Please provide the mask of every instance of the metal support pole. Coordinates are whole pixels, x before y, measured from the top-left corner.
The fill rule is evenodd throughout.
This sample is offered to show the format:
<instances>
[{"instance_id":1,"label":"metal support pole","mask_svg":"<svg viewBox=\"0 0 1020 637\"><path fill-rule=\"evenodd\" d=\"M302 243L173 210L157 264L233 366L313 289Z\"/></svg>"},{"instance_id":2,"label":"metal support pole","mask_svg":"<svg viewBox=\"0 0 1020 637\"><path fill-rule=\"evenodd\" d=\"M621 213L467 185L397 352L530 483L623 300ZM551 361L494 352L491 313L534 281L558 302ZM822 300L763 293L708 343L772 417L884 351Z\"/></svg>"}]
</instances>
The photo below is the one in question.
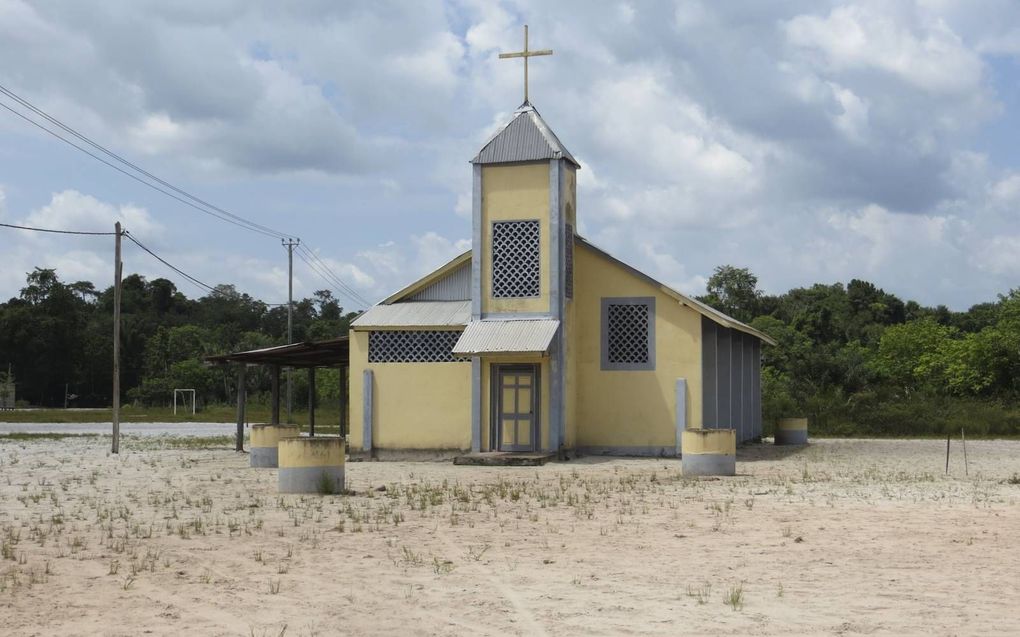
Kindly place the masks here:
<instances>
[{"instance_id":1,"label":"metal support pole","mask_svg":"<svg viewBox=\"0 0 1020 637\"><path fill-rule=\"evenodd\" d=\"M243 452L243 444L246 398L246 365L242 363L238 368L237 387L237 423L235 447L235 451L239 452Z\"/></svg>"},{"instance_id":2,"label":"metal support pole","mask_svg":"<svg viewBox=\"0 0 1020 637\"><path fill-rule=\"evenodd\" d=\"M280 366L275 364L271 366L271 424L277 425L280 424Z\"/></svg>"},{"instance_id":3,"label":"metal support pole","mask_svg":"<svg viewBox=\"0 0 1020 637\"><path fill-rule=\"evenodd\" d=\"M314 367L308 367L308 403L309 425L309 436L314 438L315 432L315 416L316 388L315 381L316 375Z\"/></svg>"},{"instance_id":4,"label":"metal support pole","mask_svg":"<svg viewBox=\"0 0 1020 637\"><path fill-rule=\"evenodd\" d=\"M293 249L300 244L300 239L287 239L280 242L288 249L288 294L287 317L287 340L288 344L293 343ZM292 370L288 368L286 374L286 407L287 423L292 422Z\"/></svg>"},{"instance_id":5,"label":"metal support pole","mask_svg":"<svg viewBox=\"0 0 1020 637\"><path fill-rule=\"evenodd\" d=\"M114 291L113 328L113 357L112 400L112 454L119 454L120 420L120 359L121 290L122 272L121 249L122 228L120 222L115 223L115 272Z\"/></svg>"}]
</instances>

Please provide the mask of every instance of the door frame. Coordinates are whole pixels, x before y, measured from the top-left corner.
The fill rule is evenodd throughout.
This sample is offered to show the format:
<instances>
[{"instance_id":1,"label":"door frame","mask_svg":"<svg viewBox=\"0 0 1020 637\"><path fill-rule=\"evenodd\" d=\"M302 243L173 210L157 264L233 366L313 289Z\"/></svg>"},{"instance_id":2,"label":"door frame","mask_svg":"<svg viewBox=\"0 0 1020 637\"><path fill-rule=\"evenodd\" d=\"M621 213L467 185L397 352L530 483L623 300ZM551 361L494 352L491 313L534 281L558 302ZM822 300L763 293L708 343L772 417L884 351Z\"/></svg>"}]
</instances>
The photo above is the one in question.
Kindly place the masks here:
<instances>
[{"instance_id":1,"label":"door frame","mask_svg":"<svg viewBox=\"0 0 1020 637\"><path fill-rule=\"evenodd\" d=\"M500 412L502 396L502 372L530 372L532 376L532 410L531 451L538 451L543 448L539 436L541 430L540 423L540 417L542 405L541 398L541 365L536 363L491 363L489 376L490 392L490 418L489 445L490 451L500 451L501 433L500 429L502 420Z\"/></svg>"}]
</instances>

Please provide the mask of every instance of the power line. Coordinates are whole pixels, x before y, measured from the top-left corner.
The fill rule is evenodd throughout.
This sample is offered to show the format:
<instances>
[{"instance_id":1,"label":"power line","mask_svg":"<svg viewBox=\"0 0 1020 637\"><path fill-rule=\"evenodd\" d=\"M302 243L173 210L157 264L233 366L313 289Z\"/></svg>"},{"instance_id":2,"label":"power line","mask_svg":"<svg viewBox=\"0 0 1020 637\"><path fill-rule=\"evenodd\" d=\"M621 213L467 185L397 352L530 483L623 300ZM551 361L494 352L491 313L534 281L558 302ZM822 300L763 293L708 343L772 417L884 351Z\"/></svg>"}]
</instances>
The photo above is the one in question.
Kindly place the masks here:
<instances>
[{"instance_id":1,"label":"power line","mask_svg":"<svg viewBox=\"0 0 1020 637\"><path fill-rule=\"evenodd\" d=\"M67 132L98 150L162 185L200 204L247 225L253 230L258 229L282 237L288 236L268 227L251 221L208 202L168 182L94 141L43 111L1 84L0 91Z\"/></svg>"},{"instance_id":2,"label":"power line","mask_svg":"<svg viewBox=\"0 0 1020 637\"><path fill-rule=\"evenodd\" d=\"M211 204L160 178L109 150L44 112L0 84L0 92L8 96L85 143L117 161L173 191L170 192L108 161L69 139L50 129L6 104L0 102L0 106L47 133L138 182L199 211L245 229L275 238L285 238L291 236L252 221ZM172 193L180 193L180 197Z\"/></svg>"},{"instance_id":3,"label":"power line","mask_svg":"<svg viewBox=\"0 0 1020 637\"><path fill-rule=\"evenodd\" d=\"M37 115L101 153L145 177L141 177L111 162L4 103L0 101L0 106L34 126L137 182L203 213L241 228L279 239L291 239L295 237L249 220L213 204L161 178L103 146L42 110L0 83L0 92ZM351 299L366 306L372 305L341 278L314 252L302 246L308 256L318 263L318 268L309 263L309 267L329 284L336 287Z\"/></svg>"},{"instance_id":4,"label":"power line","mask_svg":"<svg viewBox=\"0 0 1020 637\"><path fill-rule=\"evenodd\" d=\"M312 271L319 275L326 283L351 300L365 307L371 306L371 303L364 298L355 290L336 275L329 267L326 263L313 252L307 249L300 249L304 247L299 248L298 255ZM306 255L310 256L314 261L305 256Z\"/></svg>"},{"instance_id":5,"label":"power line","mask_svg":"<svg viewBox=\"0 0 1020 637\"><path fill-rule=\"evenodd\" d=\"M183 277L197 286L206 290L211 294L224 294L221 290L207 284L193 276L186 273L166 260L144 245L132 235L125 230L123 234L131 241L144 251L175 272ZM284 303L264 303L264 305L274 307L288 305Z\"/></svg>"},{"instance_id":6,"label":"power line","mask_svg":"<svg viewBox=\"0 0 1020 637\"><path fill-rule=\"evenodd\" d=\"M31 124L115 170L138 182L199 211L245 229L251 230L277 239L277 235L252 228L219 215L203 208L185 199L163 189L131 173L93 153L63 136L49 129L0 101L0 106Z\"/></svg>"},{"instance_id":7,"label":"power line","mask_svg":"<svg viewBox=\"0 0 1020 637\"><path fill-rule=\"evenodd\" d=\"M300 247L305 254L312 258L327 274L330 279L334 280L337 285L346 292L352 299L361 303L366 307L372 305L352 287L336 274L329 265L314 251L307 247L307 244Z\"/></svg>"},{"instance_id":8,"label":"power line","mask_svg":"<svg viewBox=\"0 0 1020 637\"><path fill-rule=\"evenodd\" d=\"M33 227L2 223L0 223L0 226L16 229L40 232L60 234L104 236L111 236L117 234L114 232L99 232L77 231L64 230Z\"/></svg>"}]
</instances>

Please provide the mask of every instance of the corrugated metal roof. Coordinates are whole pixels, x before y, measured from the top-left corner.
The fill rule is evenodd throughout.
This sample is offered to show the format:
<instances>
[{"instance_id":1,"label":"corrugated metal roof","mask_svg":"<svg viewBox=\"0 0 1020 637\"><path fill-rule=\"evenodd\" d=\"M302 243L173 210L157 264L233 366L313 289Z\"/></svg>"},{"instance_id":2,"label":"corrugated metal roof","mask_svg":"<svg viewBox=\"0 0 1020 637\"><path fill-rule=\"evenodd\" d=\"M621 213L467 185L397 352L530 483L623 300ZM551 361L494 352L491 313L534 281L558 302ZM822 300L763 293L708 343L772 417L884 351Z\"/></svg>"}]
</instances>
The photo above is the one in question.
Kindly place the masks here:
<instances>
[{"instance_id":1,"label":"corrugated metal roof","mask_svg":"<svg viewBox=\"0 0 1020 637\"><path fill-rule=\"evenodd\" d=\"M457 301L470 299L471 264L469 259L465 264L409 296L408 301Z\"/></svg>"},{"instance_id":2,"label":"corrugated metal roof","mask_svg":"<svg viewBox=\"0 0 1020 637\"><path fill-rule=\"evenodd\" d=\"M355 320L352 324L355 329L409 327L445 327L466 325L471 319L471 301L421 301L419 302L405 302L373 306Z\"/></svg>"},{"instance_id":3,"label":"corrugated metal roof","mask_svg":"<svg viewBox=\"0 0 1020 637\"><path fill-rule=\"evenodd\" d=\"M491 320L471 321L467 326L453 349L453 353L463 355L509 353L546 353L559 326L560 322L554 319L522 319L518 320Z\"/></svg>"},{"instance_id":4,"label":"corrugated metal roof","mask_svg":"<svg viewBox=\"0 0 1020 637\"><path fill-rule=\"evenodd\" d=\"M541 117L537 110L529 103L525 102L515 113L509 123L486 144L471 163L485 164L519 162L552 159L566 159L579 168L578 163Z\"/></svg>"}]
</instances>

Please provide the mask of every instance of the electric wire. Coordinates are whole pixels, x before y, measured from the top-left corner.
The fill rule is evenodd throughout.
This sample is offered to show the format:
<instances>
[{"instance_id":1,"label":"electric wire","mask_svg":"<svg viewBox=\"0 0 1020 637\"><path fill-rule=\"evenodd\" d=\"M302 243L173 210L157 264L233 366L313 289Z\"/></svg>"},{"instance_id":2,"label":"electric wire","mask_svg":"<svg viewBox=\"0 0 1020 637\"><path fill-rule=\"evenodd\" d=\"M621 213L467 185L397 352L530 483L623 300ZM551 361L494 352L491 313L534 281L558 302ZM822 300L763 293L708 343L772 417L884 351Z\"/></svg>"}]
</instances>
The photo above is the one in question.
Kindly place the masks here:
<instances>
[{"instance_id":1,"label":"electric wire","mask_svg":"<svg viewBox=\"0 0 1020 637\"><path fill-rule=\"evenodd\" d=\"M0 83L0 92L103 154L152 180L155 184L111 162L4 103L0 101L0 106L27 122L109 167L134 180L198 211L241 228L274 238L290 239L295 237L249 220L210 203L164 180L94 141L35 106ZM332 287L336 287L350 299L367 307L371 304L332 270L315 252L301 244L300 249L317 263L318 267L305 260L313 271ZM165 189L156 184L164 185Z\"/></svg>"},{"instance_id":2,"label":"electric wire","mask_svg":"<svg viewBox=\"0 0 1020 637\"><path fill-rule=\"evenodd\" d=\"M310 256L336 283L340 288L346 291L348 296L357 302L361 303L364 307L368 307L372 305L367 299L335 273L335 271L315 252L306 246L302 248L306 255Z\"/></svg>"},{"instance_id":3,"label":"electric wire","mask_svg":"<svg viewBox=\"0 0 1020 637\"><path fill-rule=\"evenodd\" d=\"M79 235L106 236L111 236L116 234L116 232L101 232L77 231L31 227L4 223L0 223L0 226L16 229L40 232L60 234Z\"/></svg>"},{"instance_id":4,"label":"electric wire","mask_svg":"<svg viewBox=\"0 0 1020 637\"><path fill-rule=\"evenodd\" d=\"M249 230L277 238L288 238L289 235L249 220L210 203L186 191L159 177L101 145L35 106L0 83L0 92L102 153L134 170L148 178L194 202L190 203L175 196L174 198L206 213ZM114 166L74 143L5 105L7 109L52 135L109 166L125 174L126 172ZM140 182L162 193L173 197L170 193L132 175L128 175ZM202 208L194 204L199 204L207 209Z\"/></svg>"},{"instance_id":5,"label":"electric wire","mask_svg":"<svg viewBox=\"0 0 1020 637\"><path fill-rule=\"evenodd\" d=\"M163 264L195 285L206 290L209 294L224 294L221 290L207 284L193 276L188 274L179 268L169 262L144 245L126 230L122 234L144 251ZM285 303L264 303L264 305L275 307L288 305Z\"/></svg>"},{"instance_id":6,"label":"electric wire","mask_svg":"<svg viewBox=\"0 0 1020 637\"><path fill-rule=\"evenodd\" d=\"M347 296L353 300L362 304L366 307L372 305L367 300L335 273L329 265L313 251L305 246L299 246L299 250L303 252L317 263L321 269L325 271L330 279L334 281L336 285L346 292Z\"/></svg>"},{"instance_id":7,"label":"electric wire","mask_svg":"<svg viewBox=\"0 0 1020 637\"><path fill-rule=\"evenodd\" d=\"M297 256L315 273L321 278L332 288L348 299L362 306L367 307L371 304L366 301L353 291L349 291L348 287L340 285L335 281L324 271L320 270L318 265L306 257L300 252L296 252Z\"/></svg>"}]
</instances>

